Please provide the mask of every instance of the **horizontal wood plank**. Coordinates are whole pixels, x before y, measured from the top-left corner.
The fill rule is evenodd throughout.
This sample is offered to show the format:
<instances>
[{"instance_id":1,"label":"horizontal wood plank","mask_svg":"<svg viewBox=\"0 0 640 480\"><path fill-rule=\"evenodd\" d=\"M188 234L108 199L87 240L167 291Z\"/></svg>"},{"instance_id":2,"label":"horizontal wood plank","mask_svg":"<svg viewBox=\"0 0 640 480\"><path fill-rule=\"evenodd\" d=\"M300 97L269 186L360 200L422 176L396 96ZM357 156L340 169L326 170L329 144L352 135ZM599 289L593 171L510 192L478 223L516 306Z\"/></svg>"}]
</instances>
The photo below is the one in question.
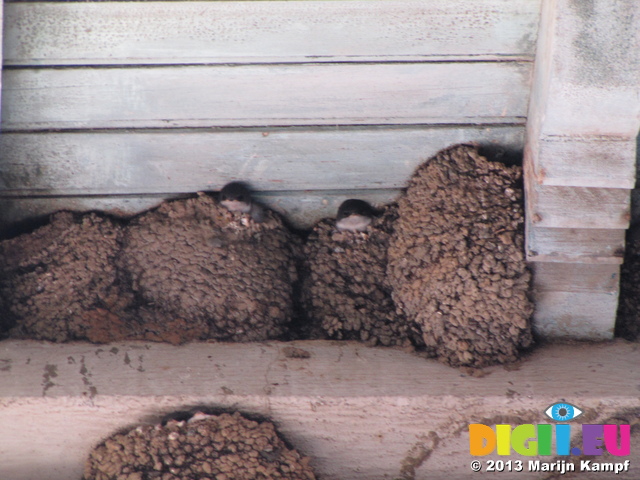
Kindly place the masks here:
<instances>
[{"instance_id":1,"label":"horizontal wood plank","mask_svg":"<svg viewBox=\"0 0 640 480\"><path fill-rule=\"evenodd\" d=\"M635 163L636 151L636 137L594 136L559 136L548 135L539 139L537 163L535 162L536 176L542 185L614 188L632 189L635 185L636 179Z\"/></svg>"},{"instance_id":2,"label":"horizontal wood plank","mask_svg":"<svg viewBox=\"0 0 640 480\"><path fill-rule=\"evenodd\" d=\"M415 168L443 148L458 143L471 142L519 151L524 143L522 127L449 127L445 128L386 128L223 130L163 130L130 132L6 133L0 136L0 194L5 197L32 196L181 193L205 190L218 190L228 182L239 179L250 183L258 191L333 190L392 189L403 188Z\"/></svg>"},{"instance_id":3,"label":"horizontal wood plank","mask_svg":"<svg viewBox=\"0 0 640 480\"><path fill-rule=\"evenodd\" d=\"M630 221L630 190L615 188L598 188L576 187L544 186L538 185L534 176L527 173L529 169L525 168L526 206L526 213L530 220L530 228L608 229L623 230L628 228Z\"/></svg>"},{"instance_id":4,"label":"horizontal wood plank","mask_svg":"<svg viewBox=\"0 0 640 480\"><path fill-rule=\"evenodd\" d=\"M625 244L625 230L621 229L573 228L548 228L540 227L532 228L528 220L527 225L527 260L534 262L576 263L597 264L622 264Z\"/></svg>"},{"instance_id":5,"label":"horizontal wood plank","mask_svg":"<svg viewBox=\"0 0 640 480\"><path fill-rule=\"evenodd\" d=\"M412 60L459 58L532 58L541 0L466 0L463 5L448 0L338 1L116 2L9 3L6 7L7 27L4 46L7 65L85 65L259 62L314 61L351 61Z\"/></svg>"},{"instance_id":6,"label":"horizontal wood plank","mask_svg":"<svg viewBox=\"0 0 640 480\"><path fill-rule=\"evenodd\" d=\"M569 292L541 290L534 293L535 309L533 319L534 331L541 337L551 339L566 339L596 341L609 340L613 338L618 301L618 293Z\"/></svg>"},{"instance_id":7,"label":"horizontal wood plank","mask_svg":"<svg viewBox=\"0 0 640 480\"><path fill-rule=\"evenodd\" d=\"M0 436L0 477L13 480L67 480L80 478L90 450L110 435L140 425L159 423L165 415L198 407L235 410L268 418L294 447L311 458L311 465L322 480L469 479L469 423L502 424L545 423L544 409L562 397L589 412L591 423L604 423L607 418L637 409L640 353L636 345L629 343L554 345L539 347L515 368L488 367L481 378L395 349L369 348L353 342L310 342L243 344L192 344L180 347L142 343L122 343L105 345L71 344L64 345L8 341L0 343L0 429L8 434ZM501 472L503 480L539 480L540 471ZM294 346L308 352L309 358L287 358L286 348ZM630 479L638 477L638 448L632 448ZM503 458L493 454L491 460Z\"/></svg>"},{"instance_id":8,"label":"horizontal wood plank","mask_svg":"<svg viewBox=\"0 0 640 480\"><path fill-rule=\"evenodd\" d=\"M566 264L558 263L534 263L534 291L539 292L565 292L607 294L617 295L619 287L620 266L616 265Z\"/></svg>"},{"instance_id":9,"label":"horizontal wood plank","mask_svg":"<svg viewBox=\"0 0 640 480\"><path fill-rule=\"evenodd\" d=\"M6 131L20 130L195 127L386 124L481 124L492 123L523 124L526 116L531 65L526 63L481 63L393 64L359 64L204 66L125 68L18 69L5 71L3 83L2 128Z\"/></svg>"}]
</instances>

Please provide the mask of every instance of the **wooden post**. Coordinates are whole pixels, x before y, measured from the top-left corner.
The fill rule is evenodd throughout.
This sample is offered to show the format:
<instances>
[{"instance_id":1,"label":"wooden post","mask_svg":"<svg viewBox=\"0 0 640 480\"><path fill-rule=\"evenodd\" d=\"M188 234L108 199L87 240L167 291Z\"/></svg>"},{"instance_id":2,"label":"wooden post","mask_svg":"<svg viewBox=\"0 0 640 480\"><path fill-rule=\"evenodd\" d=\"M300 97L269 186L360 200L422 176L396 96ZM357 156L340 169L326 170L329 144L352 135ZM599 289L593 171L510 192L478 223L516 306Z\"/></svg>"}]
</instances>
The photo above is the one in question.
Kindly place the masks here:
<instances>
[{"instance_id":1,"label":"wooden post","mask_svg":"<svg viewBox=\"0 0 640 480\"><path fill-rule=\"evenodd\" d=\"M3 42L0 42L0 108L1 106L1 101L2 97L1 93L2 81L2 75L3 53L3 47L2 49ZM3 8L4 2L0 2L0 40L3 39ZM0 109L0 122L1 120L1 107Z\"/></svg>"},{"instance_id":2,"label":"wooden post","mask_svg":"<svg viewBox=\"0 0 640 480\"><path fill-rule=\"evenodd\" d=\"M619 281L619 269L624 249L624 232L630 222L630 191L635 185L636 141L640 120L640 2L633 0L544 0L542 10L527 128L525 151L525 186L527 194L527 258L534 263L536 274L534 284L537 305L534 322L536 330L544 336L592 339L604 339L613 337Z\"/></svg>"}]
</instances>

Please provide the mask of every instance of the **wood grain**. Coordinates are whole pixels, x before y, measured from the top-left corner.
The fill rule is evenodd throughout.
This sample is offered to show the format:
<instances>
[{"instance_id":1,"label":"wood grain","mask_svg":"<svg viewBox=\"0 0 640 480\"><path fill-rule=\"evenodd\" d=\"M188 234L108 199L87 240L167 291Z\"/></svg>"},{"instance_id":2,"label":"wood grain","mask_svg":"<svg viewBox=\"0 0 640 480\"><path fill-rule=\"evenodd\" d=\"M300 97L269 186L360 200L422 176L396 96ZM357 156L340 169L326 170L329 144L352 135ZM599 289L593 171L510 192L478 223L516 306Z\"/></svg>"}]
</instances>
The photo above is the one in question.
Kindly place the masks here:
<instances>
[{"instance_id":1,"label":"wood grain","mask_svg":"<svg viewBox=\"0 0 640 480\"><path fill-rule=\"evenodd\" d=\"M628 228L630 220L630 190L609 188L563 187L536 185L530 175L524 180L527 186L526 195L527 215L531 218L530 227L535 228L560 228L609 229L624 230Z\"/></svg>"},{"instance_id":2,"label":"wood grain","mask_svg":"<svg viewBox=\"0 0 640 480\"><path fill-rule=\"evenodd\" d=\"M629 162L636 157L636 138L613 136L573 136L549 135L540 138L538 149L538 160L535 164L535 174L542 185L633 189L635 185L636 179L635 162Z\"/></svg>"},{"instance_id":3,"label":"wood grain","mask_svg":"<svg viewBox=\"0 0 640 480\"><path fill-rule=\"evenodd\" d=\"M387 124L473 124L492 123L523 124L526 114L531 66L527 63L456 63L452 64L360 64L205 66L122 68L20 69L4 71L4 95L2 128L6 131L20 130L256 126Z\"/></svg>"},{"instance_id":4,"label":"wood grain","mask_svg":"<svg viewBox=\"0 0 640 480\"><path fill-rule=\"evenodd\" d=\"M539 262L534 264L534 292L569 292L617 295L619 288L620 265L605 264L601 265L556 263Z\"/></svg>"},{"instance_id":5,"label":"wood grain","mask_svg":"<svg viewBox=\"0 0 640 480\"><path fill-rule=\"evenodd\" d=\"M544 410L559 398L579 398L579 407L593 413L592 423L599 423L617 413L637 407L637 386L640 382L640 351L630 343L546 346L539 348L514 369L505 370L502 366L486 368L483 379L398 350L366 347L358 343L317 341L285 343L221 344L196 343L180 347L143 343L124 343L104 345L72 344L60 345L32 342L4 341L0 353L0 429L10 434L0 436L0 477L13 480L67 480L81 477L84 462L92 447L117 431L160 421L165 414L197 407L237 410L270 418L287 440L311 458L312 465L321 479L380 480L405 477L417 480L469 478L469 423L514 424L544 422ZM540 479L539 472L504 472L499 476L505 480ZM284 354L284 347L293 345L309 352L308 359L290 359ZM414 468L410 477L402 475L412 460ZM414 460L420 454L429 456L421 463Z\"/></svg>"},{"instance_id":6,"label":"wood grain","mask_svg":"<svg viewBox=\"0 0 640 480\"><path fill-rule=\"evenodd\" d=\"M527 223L527 261L536 262L581 263L590 264L622 264L625 245L625 229L571 228L548 228L542 227L532 228L529 217Z\"/></svg>"},{"instance_id":7,"label":"wood grain","mask_svg":"<svg viewBox=\"0 0 640 480\"><path fill-rule=\"evenodd\" d=\"M7 3L6 60L8 65L79 65L292 62L420 60L467 59L532 59L541 0L465 0L463 8L460 3L447 0L337 1L203 2L109 2Z\"/></svg>"},{"instance_id":8,"label":"wood grain","mask_svg":"<svg viewBox=\"0 0 640 480\"><path fill-rule=\"evenodd\" d=\"M533 319L533 325L535 333L543 338L554 339L566 339L592 341L603 341L613 339L616 314L618 303L618 292L599 293L540 290L534 294L535 308Z\"/></svg>"},{"instance_id":9,"label":"wood grain","mask_svg":"<svg viewBox=\"0 0 640 480\"><path fill-rule=\"evenodd\" d=\"M180 193L204 190L218 190L230 180L244 180L260 191L396 189L403 187L415 168L438 151L452 144L471 142L519 151L524 141L522 127L474 127L414 128L236 130L177 130L60 133L5 133L0 138L3 161L0 165L0 186L3 196L56 195L80 195Z\"/></svg>"}]
</instances>

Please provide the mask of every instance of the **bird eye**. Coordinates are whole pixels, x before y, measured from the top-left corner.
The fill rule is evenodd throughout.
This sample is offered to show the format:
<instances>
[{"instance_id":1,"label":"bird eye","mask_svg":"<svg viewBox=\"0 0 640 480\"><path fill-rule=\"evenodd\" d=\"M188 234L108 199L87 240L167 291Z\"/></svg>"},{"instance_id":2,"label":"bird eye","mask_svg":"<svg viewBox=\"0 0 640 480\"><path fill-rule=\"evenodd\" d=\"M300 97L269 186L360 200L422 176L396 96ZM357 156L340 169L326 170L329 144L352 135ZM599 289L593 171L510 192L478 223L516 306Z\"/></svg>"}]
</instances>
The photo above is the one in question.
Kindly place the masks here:
<instances>
[{"instance_id":1,"label":"bird eye","mask_svg":"<svg viewBox=\"0 0 640 480\"><path fill-rule=\"evenodd\" d=\"M547 408L544 413L553 420L562 422L567 421L573 420L579 416L584 412L577 407L568 403L560 402L552 405Z\"/></svg>"}]
</instances>

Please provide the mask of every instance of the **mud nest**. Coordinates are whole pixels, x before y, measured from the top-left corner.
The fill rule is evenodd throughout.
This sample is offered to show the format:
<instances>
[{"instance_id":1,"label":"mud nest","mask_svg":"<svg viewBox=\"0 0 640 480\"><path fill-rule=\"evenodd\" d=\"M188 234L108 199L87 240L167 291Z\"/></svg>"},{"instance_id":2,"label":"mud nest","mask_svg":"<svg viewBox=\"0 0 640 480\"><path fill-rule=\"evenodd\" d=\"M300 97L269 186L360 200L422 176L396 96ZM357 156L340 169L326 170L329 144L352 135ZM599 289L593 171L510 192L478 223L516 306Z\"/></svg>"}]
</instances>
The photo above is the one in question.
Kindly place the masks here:
<instances>
[{"instance_id":1,"label":"mud nest","mask_svg":"<svg viewBox=\"0 0 640 480\"><path fill-rule=\"evenodd\" d=\"M455 366L481 366L516 361L520 350L531 345L530 317L534 308L528 296L530 277L524 258L523 193L521 185L521 168L488 161L472 146L458 145L442 151L419 167L411 178L405 195L398 202L398 217L388 251L388 274L396 304L420 327L427 350L446 363Z\"/></svg>"},{"instance_id":2,"label":"mud nest","mask_svg":"<svg viewBox=\"0 0 640 480\"><path fill-rule=\"evenodd\" d=\"M303 457L295 450L289 449L278 435L273 424L269 422L258 422L245 418L238 413L215 416L198 413L188 420L180 421L171 420L164 425L138 427L124 434L116 434L98 446L92 451L86 464L83 480L245 480L274 479L311 480L315 479L307 457Z\"/></svg>"},{"instance_id":3,"label":"mud nest","mask_svg":"<svg viewBox=\"0 0 640 480\"><path fill-rule=\"evenodd\" d=\"M387 250L396 213L395 207L390 206L374 219L365 232L351 231L337 231L333 219L322 220L315 226L304 247L304 259L302 290L302 303L309 322L312 336L364 341L373 345L410 345L411 328L405 318L397 313L392 299L390 285L386 282Z\"/></svg>"},{"instance_id":4,"label":"mud nest","mask_svg":"<svg viewBox=\"0 0 640 480\"><path fill-rule=\"evenodd\" d=\"M637 341L640 337L640 225L636 225L627 232L624 262L621 269L620 292L616 326L616 335L631 341Z\"/></svg>"},{"instance_id":5,"label":"mud nest","mask_svg":"<svg viewBox=\"0 0 640 480\"><path fill-rule=\"evenodd\" d=\"M0 242L0 304L3 313L0 322L3 331L11 329L9 335L14 337L56 341L65 341L91 338L95 319L99 323L108 318L111 310L123 310L131 300L131 296L122 294L114 261L118 254L122 227L110 219L93 213L81 215L63 212L54 215L49 224L31 233Z\"/></svg>"},{"instance_id":6,"label":"mud nest","mask_svg":"<svg viewBox=\"0 0 640 480\"><path fill-rule=\"evenodd\" d=\"M254 222L248 214L232 213L220 206L207 194L194 198L163 203L160 207L133 220L127 228L123 238L123 248L119 263L141 307L141 315L149 317L160 315L170 318L187 320L192 330L191 339L213 339L235 341L255 341L277 338L283 334L293 315L293 285L297 278L296 263L299 243L273 212L265 211L263 223Z\"/></svg>"}]
</instances>

